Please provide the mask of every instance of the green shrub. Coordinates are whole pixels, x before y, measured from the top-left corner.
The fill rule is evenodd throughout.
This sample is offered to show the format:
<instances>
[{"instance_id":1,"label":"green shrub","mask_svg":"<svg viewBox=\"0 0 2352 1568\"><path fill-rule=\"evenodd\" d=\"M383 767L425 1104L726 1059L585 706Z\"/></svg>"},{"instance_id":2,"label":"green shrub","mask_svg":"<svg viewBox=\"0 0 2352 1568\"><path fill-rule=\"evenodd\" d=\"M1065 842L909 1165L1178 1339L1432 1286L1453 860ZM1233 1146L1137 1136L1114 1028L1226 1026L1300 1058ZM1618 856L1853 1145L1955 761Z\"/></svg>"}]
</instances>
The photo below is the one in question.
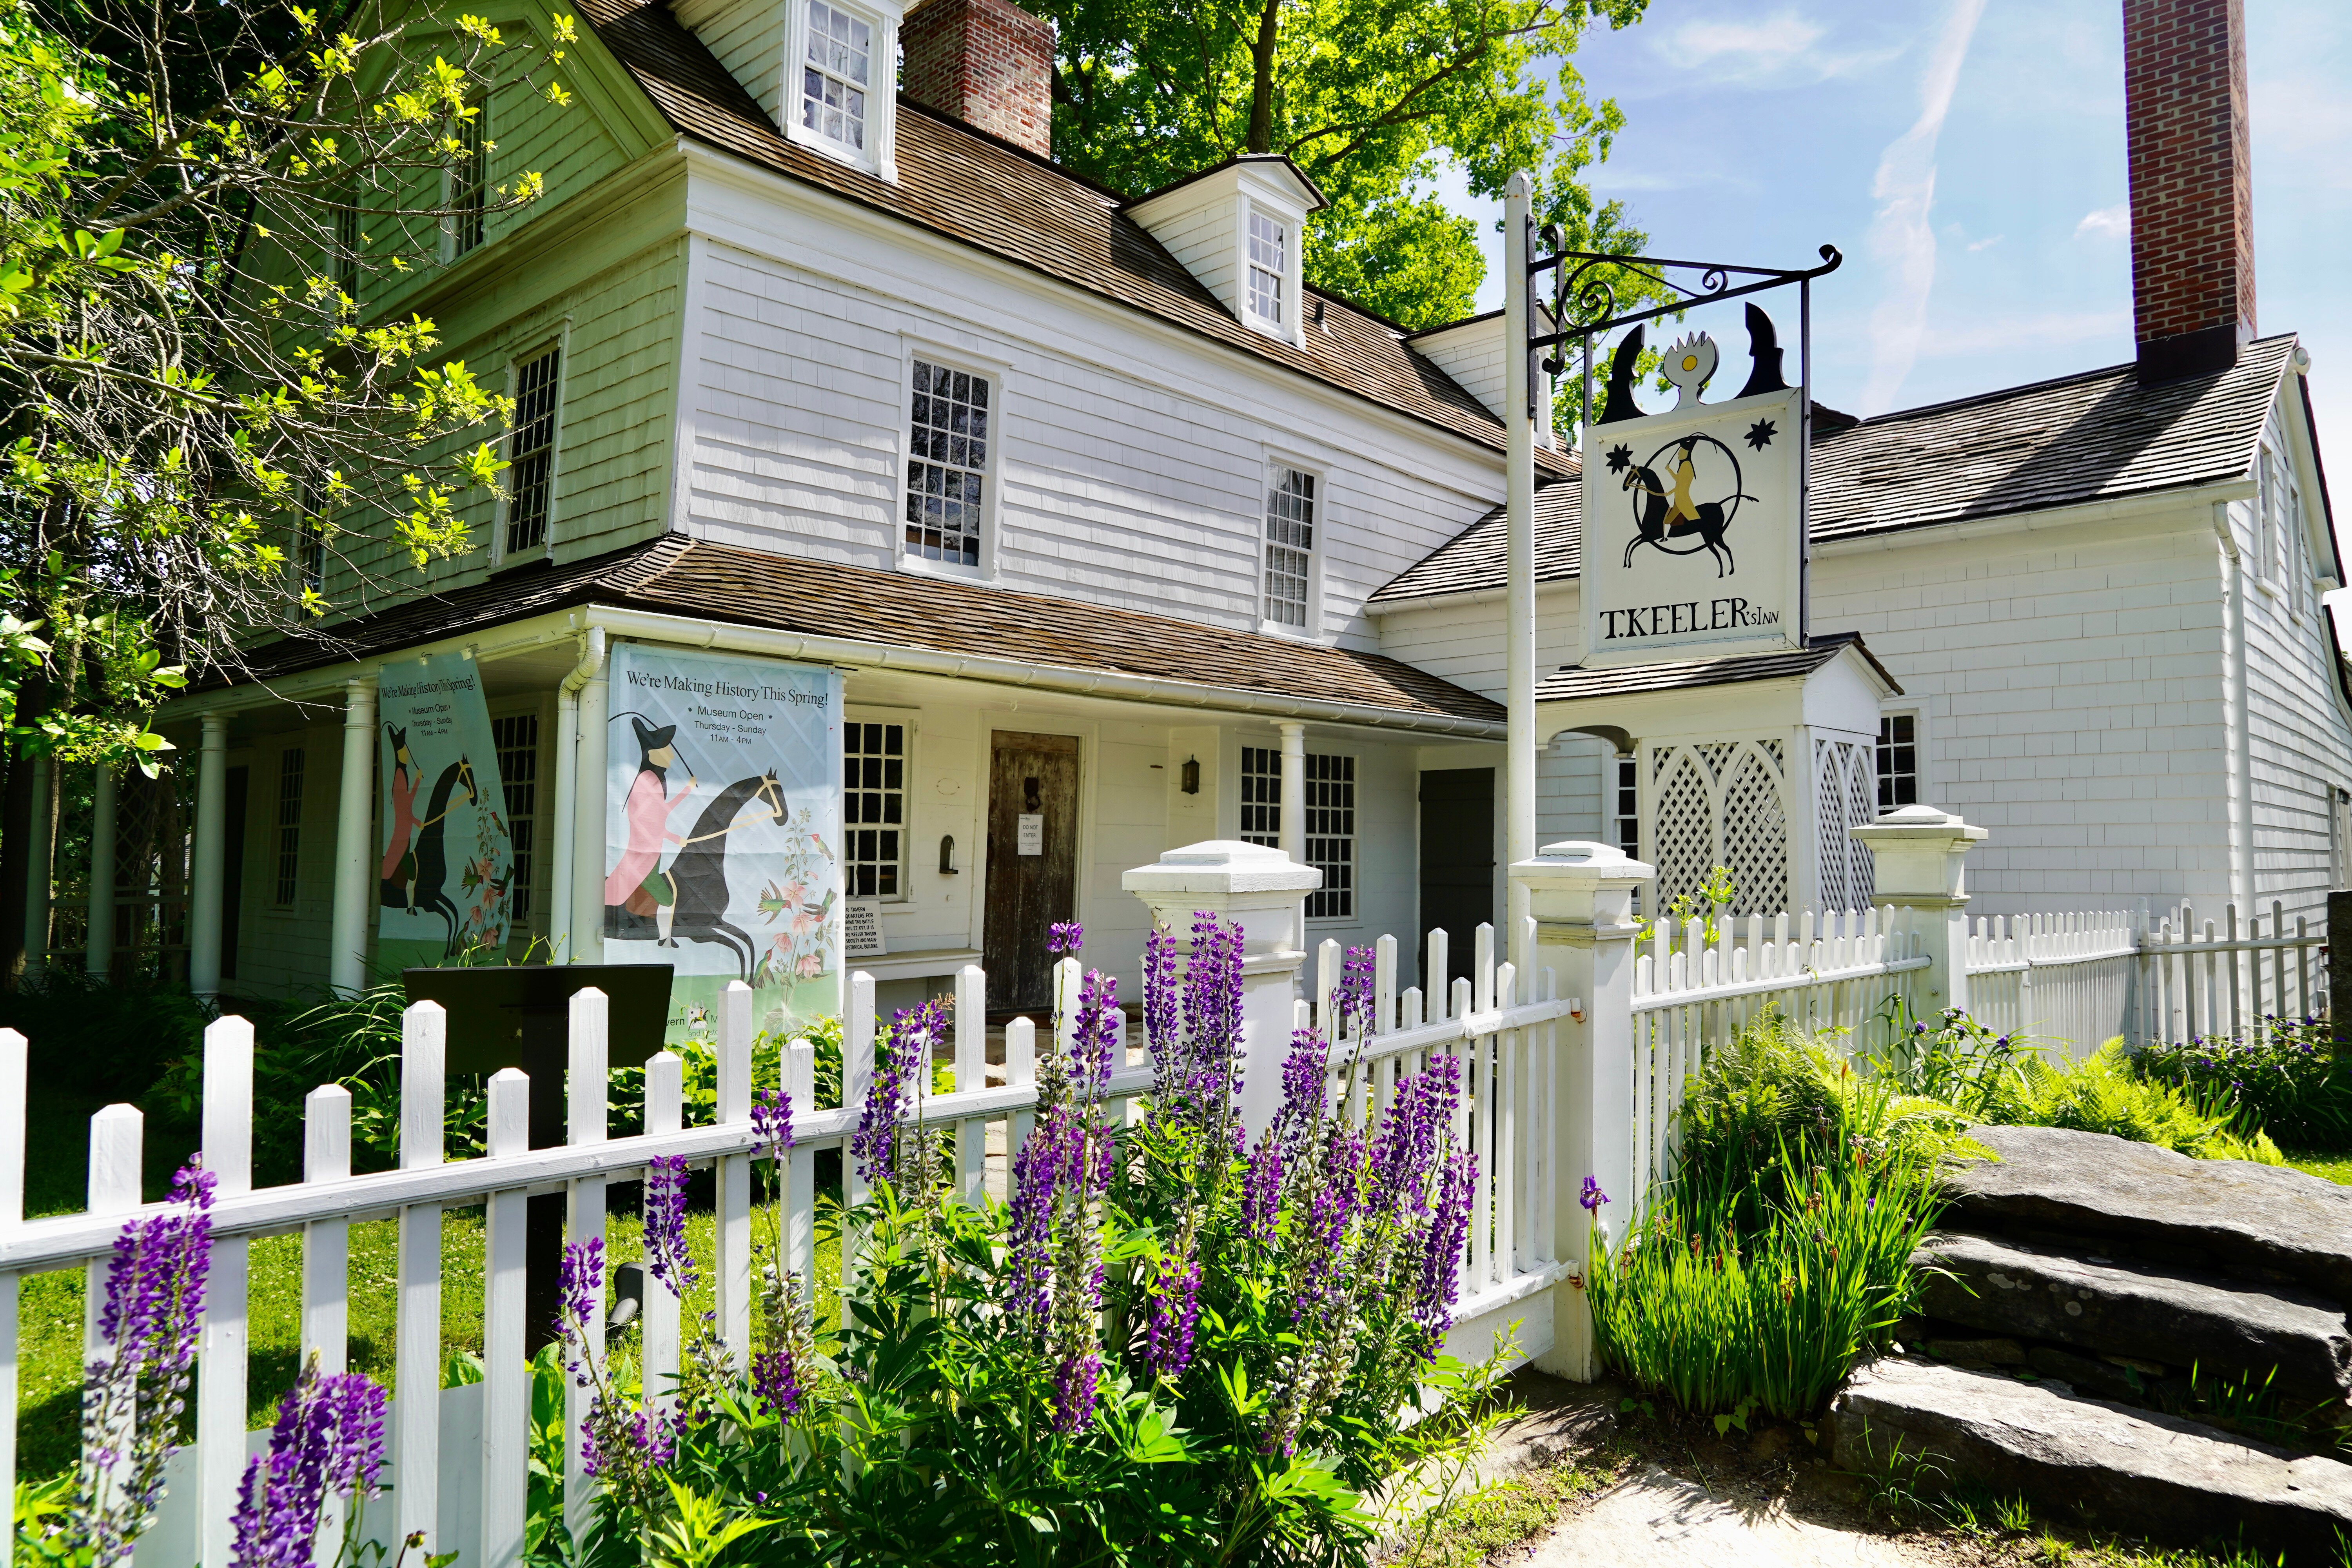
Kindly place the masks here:
<instances>
[{"instance_id":1,"label":"green shrub","mask_svg":"<svg viewBox=\"0 0 2352 1568\"><path fill-rule=\"evenodd\" d=\"M112 1101L139 1100L175 1058L194 1053L215 1012L184 990L140 981L117 985L91 982L76 971L55 969L0 995L0 1026L15 1028L27 1037L31 1080L45 1089Z\"/></svg>"},{"instance_id":2,"label":"green shrub","mask_svg":"<svg viewBox=\"0 0 2352 1568\"><path fill-rule=\"evenodd\" d=\"M2251 1041L2202 1037L2142 1048L2129 1063L2136 1077L2178 1089L2206 1111L2227 1116L2241 1136L2261 1131L2293 1148L2339 1148L2352 1142L2352 1058L2339 1057L2334 1047L2331 1026L2326 1021L2269 1019Z\"/></svg>"},{"instance_id":3,"label":"green shrub","mask_svg":"<svg viewBox=\"0 0 2352 1568\"><path fill-rule=\"evenodd\" d=\"M2281 1165L2284 1159L2269 1135L2258 1129L2246 1136L2233 1130L2231 1116L2202 1111L2182 1089L2135 1077L2124 1042L2118 1038L2078 1063L2058 1066L2038 1058L2029 1066L2030 1088L2017 1122L2098 1132L2167 1147L2199 1158L2246 1160Z\"/></svg>"}]
</instances>

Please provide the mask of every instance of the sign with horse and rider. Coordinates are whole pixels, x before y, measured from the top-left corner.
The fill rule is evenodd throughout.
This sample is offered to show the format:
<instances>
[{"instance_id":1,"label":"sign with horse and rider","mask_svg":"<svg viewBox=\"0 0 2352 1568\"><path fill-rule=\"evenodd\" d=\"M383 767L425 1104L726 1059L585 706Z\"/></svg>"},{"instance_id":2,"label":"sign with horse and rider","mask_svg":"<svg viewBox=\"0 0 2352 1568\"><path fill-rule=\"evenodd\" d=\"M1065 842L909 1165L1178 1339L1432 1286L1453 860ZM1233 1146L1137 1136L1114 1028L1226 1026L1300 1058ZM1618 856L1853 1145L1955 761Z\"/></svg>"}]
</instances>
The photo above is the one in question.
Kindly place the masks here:
<instances>
[{"instance_id":1,"label":"sign with horse and rider","mask_svg":"<svg viewBox=\"0 0 2352 1568\"><path fill-rule=\"evenodd\" d=\"M379 775L382 784L378 961L387 968L445 964L483 949L503 954L508 934L514 862L497 753L478 664L455 652L383 667L379 681Z\"/></svg>"},{"instance_id":2,"label":"sign with horse and rider","mask_svg":"<svg viewBox=\"0 0 2352 1568\"><path fill-rule=\"evenodd\" d=\"M754 987L759 1026L782 1029L840 1009L842 915L838 856L842 755L840 674L831 668L625 643L613 653L607 742L604 951L605 962L673 963L670 1038L696 1037L726 984L740 980Z\"/></svg>"},{"instance_id":3,"label":"sign with horse and rider","mask_svg":"<svg viewBox=\"0 0 2352 1568\"><path fill-rule=\"evenodd\" d=\"M1601 420L1584 429L1582 586L1585 665L1654 660L1662 653L1727 654L1802 646L1803 542L1798 447L1803 435L1799 390L1780 384L1770 324L1752 305L1748 312L1759 365L1740 396L1707 404L1699 395L1717 368L1718 348L1706 333L1696 333L1669 346L1656 371L1681 394L1673 409L1644 415L1632 397L1643 335L1638 326L1617 347Z\"/></svg>"}]
</instances>

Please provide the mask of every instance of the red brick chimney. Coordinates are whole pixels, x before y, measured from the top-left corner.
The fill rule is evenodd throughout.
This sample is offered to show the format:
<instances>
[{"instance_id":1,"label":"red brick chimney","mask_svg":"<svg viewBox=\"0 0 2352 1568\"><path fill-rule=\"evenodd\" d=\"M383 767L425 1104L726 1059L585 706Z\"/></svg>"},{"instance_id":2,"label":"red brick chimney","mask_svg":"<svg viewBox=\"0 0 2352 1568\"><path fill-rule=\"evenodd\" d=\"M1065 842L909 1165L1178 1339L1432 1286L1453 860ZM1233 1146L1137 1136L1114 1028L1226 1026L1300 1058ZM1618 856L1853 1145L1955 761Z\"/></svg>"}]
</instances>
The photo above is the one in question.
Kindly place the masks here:
<instances>
[{"instance_id":1,"label":"red brick chimney","mask_svg":"<svg viewBox=\"0 0 2352 1568\"><path fill-rule=\"evenodd\" d=\"M925 0L906 14L900 26L905 93L917 102L1044 156L1051 156L1051 87L1055 39L1052 24L1005 0Z\"/></svg>"},{"instance_id":2,"label":"red brick chimney","mask_svg":"<svg viewBox=\"0 0 2352 1568\"><path fill-rule=\"evenodd\" d=\"M2255 278L2252 248L2247 76L2242 0L2123 0L2136 328L2139 379L2161 381L2226 370L2255 331Z\"/></svg>"}]
</instances>

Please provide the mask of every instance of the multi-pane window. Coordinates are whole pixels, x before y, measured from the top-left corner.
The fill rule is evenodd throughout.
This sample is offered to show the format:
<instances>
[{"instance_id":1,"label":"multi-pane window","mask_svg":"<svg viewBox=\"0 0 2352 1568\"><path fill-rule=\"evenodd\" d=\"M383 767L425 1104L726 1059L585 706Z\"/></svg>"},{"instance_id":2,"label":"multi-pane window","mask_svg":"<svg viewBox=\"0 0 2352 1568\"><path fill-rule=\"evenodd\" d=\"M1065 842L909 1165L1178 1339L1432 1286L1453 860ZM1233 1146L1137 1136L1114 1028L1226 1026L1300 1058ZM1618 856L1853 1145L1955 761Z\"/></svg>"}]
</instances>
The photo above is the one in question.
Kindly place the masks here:
<instances>
[{"instance_id":1,"label":"multi-pane window","mask_svg":"<svg viewBox=\"0 0 2352 1568\"><path fill-rule=\"evenodd\" d=\"M535 867L536 793L540 750L540 718L535 712L492 719L492 732L505 802L506 821L512 854L512 875L509 891L509 921L515 927L525 928L532 911L531 890Z\"/></svg>"},{"instance_id":2,"label":"multi-pane window","mask_svg":"<svg viewBox=\"0 0 2352 1568\"><path fill-rule=\"evenodd\" d=\"M562 354L561 345L551 345L516 366L514 412L508 479L510 490L505 548L509 556L542 548L547 542L551 510L552 471L556 447Z\"/></svg>"},{"instance_id":3,"label":"multi-pane window","mask_svg":"<svg viewBox=\"0 0 2352 1568\"><path fill-rule=\"evenodd\" d=\"M1638 759L1631 755L1618 755L1613 760L1613 820L1616 846L1631 858L1639 859L1640 843L1638 795L1639 770Z\"/></svg>"},{"instance_id":4,"label":"multi-pane window","mask_svg":"<svg viewBox=\"0 0 2352 1568\"><path fill-rule=\"evenodd\" d=\"M1917 803L1916 717L1909 712L1883 715L1875 752L1879 808L1882 812Z\"/></svg>"},{"instance_id":5,"label":"multi-pane window","mask_svg":"<svg viewBox=\"0 0 2352 1568\"><path fill-rule=\"evenodd\" d=\"M1247 287L1250 311L1265 321L1279 325L1284 320L1284 298L1288 272L1286 261L1287 237L1284 225L1265 215L1253 211L1249 219Z\"/></svg>"},{"instance_id":6,"label":"multi-pane window","mask_svg":"<svg viewBox=\"0 0 2352 1568\"><path fill-rule=\"evenodd\" d=\"M472 106L474 112L457 122L454 132L459 148L457 162L450 171L449 227L453 257L464 255L481 244L484 234L484 216L488 177L488 113L487 101Z\"/></svg>"},{"instance_id":7,"label":"multi-pane window","mask_svg":"<svg viewBox=\"0 0 2352 1568\"><path fill-rule=\"evenodd\" d=\"M341 201L335 210L332 268L339 289L347 296L356 300L359 289L360 255L362 239L356 190L347 190L341 194Z\"/></svg>"},{"instance_id":8,"label":"multi-pane window","mask_svg":"<svg viewBox=\"0 0 2352 1568\"><path fill-rule=\"evenodd\" d=\"M905 781L907 726L896 723L852 721L845 724L844 868L846 897L895 899L903 896L903 850L906 820Z\"/></svg>"},{"instance_id":9,"label":"multi-pane window","mask_svg":"<svg viewBox=\"0 0 2352 1568\"><path fill-rule=\"evenodd\" d=\"M308 483L299 488L295 499L294 563L301 587L316 591L323 586L325 562L325 520L320 511L318 492Z\"/></svg>"},{"instance_id":10,"label":"multi-pane window","mask_svg":"<svg viewBox=\"0 0 2352 1568\"><path fill-rule=\"evenodd\" d=\"M1285 468L1268 495L1265 525L1265 618L1270 622L1304 628L1308 625L1316 499L1314 476Z\"/></svg>"},{"instance_id":11,"label":"multi-pane window","mask_svg":"<svg viewBox=\"0 0 2352 1568\"><path fill-rule=\"evenodd\" d=\"M1276 749L1244 746L1241 755L1241 838L1244 843L1271 847L1280 847L1280 803L1281 783L1280 754Z\"/></svg>"},{"instance_id":12,"label":"multi-pane window","mask_svg":"<svg viewBox=\"0 0 2352 1568\"><path fill-rule=\"evenodd\" d=\"M295 747L281 753L277 815L276 869L273 902L280 908L294 904L299 888L299 842L305 766L304 751Z\"/></svg>"},{"instance_id":13,"label":"multi-pane window","mask_svg":"<svg viewBox=\"0 0 2352 1568\"><path fill-rule=\"evenodd\" d=\"M1346 755L1307 753L1304 758L1305 813L1304 858L1308 866L1323 873L1323 885L1305 900L1307 918L1352 918L1355 823L1355 759Z\"/></svg>"},{"instance_id":14,"label":"multi-pane window","mask_svg":"<svg viewBox=\"0 0 2352 1568\"><path fill-rule=\"evenodd\" d=\"M872 29L866 22L822 0L810 0L807 52L803 73L803 125L824 139L851 151L863 152L866 145L866 93L870 83Z\"/></svg>"},{"instance_id":15,"label":"multi-pane window","mask_svg":"<svg viewBox=\"0 0 2352 1568\"><path fill-rule=\"evenodd\" d=\"M905 542L909 556L975 566L979 563L985 472L990 430L991 389L988 378L917 358L913 363L909 454L908 462Z\"/></svg>"}]
</instances>

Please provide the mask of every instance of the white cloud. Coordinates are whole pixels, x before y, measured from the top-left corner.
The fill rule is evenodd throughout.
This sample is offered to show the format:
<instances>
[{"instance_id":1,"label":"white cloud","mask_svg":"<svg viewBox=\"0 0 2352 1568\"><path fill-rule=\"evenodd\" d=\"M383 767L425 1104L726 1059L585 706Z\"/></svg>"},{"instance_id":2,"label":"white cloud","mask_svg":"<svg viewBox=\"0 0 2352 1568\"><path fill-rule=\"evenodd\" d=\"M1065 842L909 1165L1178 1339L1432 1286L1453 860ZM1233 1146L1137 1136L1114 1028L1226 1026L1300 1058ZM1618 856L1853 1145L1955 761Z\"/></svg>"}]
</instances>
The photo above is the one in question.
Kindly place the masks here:
<instances>
[{"instance_id":1,"label":"white cloud","mask_svg":"<svg viewBox=\"0 0 2352 1568\"><path fill-rule=\"evenodd\" d=\"M1686 69L1705 69L1712 79L1723 82L1782 86L1805 85L1850 75L1891 59L1899 50L1859 50L1842 53L1816 48L1827 29L1790 8L1768 16L1694 18L1656 38L1652 47L1663 60Z\"/></svg>"},{"instance_id":2,"label":"white cloud","mask_svg":"<svg viewBox=\"0 0 2352 1568\"><path fill-rule=\"evenodd\" d=\"M1970 253L1978 253L1998 245L2006 236L1997 234L1967 243L1966 249Z\"/></svg>"},{"instance_id":3,"label":"white cloud","mask_svg":"<svg viewBox=\"0 0 2352 1568\"><path fill-rule=\"evenodd\" d=\"M1872 363L1862 398L1864 413L1889 408L1916 361L1925 330L1927 310L1935 278L1937 247L1930 218L1936 182L1937 142L1949 109L1960 69L1984 9L1985 0L1955 0L1930 55L1922 84L1920 116L1907 132L1885 148L1876 172L1871 195L1880 205L1865 237L1868 250L1888 274L1888 288L1871 315Z\"/></svg>"},{"instance_id":4,"label":"white cloud","mask_svg":"<svg viewBox=\"0 0 2352 1568\"><path fill-rule=\"evenodd\" d=\"M2078 238L2087 237L2110 239L2128 237L2131 230L2131 214L2128 201L2087 213L2078 223L2074 230L2074 237Z\"/></svg>"}]
</instances>

